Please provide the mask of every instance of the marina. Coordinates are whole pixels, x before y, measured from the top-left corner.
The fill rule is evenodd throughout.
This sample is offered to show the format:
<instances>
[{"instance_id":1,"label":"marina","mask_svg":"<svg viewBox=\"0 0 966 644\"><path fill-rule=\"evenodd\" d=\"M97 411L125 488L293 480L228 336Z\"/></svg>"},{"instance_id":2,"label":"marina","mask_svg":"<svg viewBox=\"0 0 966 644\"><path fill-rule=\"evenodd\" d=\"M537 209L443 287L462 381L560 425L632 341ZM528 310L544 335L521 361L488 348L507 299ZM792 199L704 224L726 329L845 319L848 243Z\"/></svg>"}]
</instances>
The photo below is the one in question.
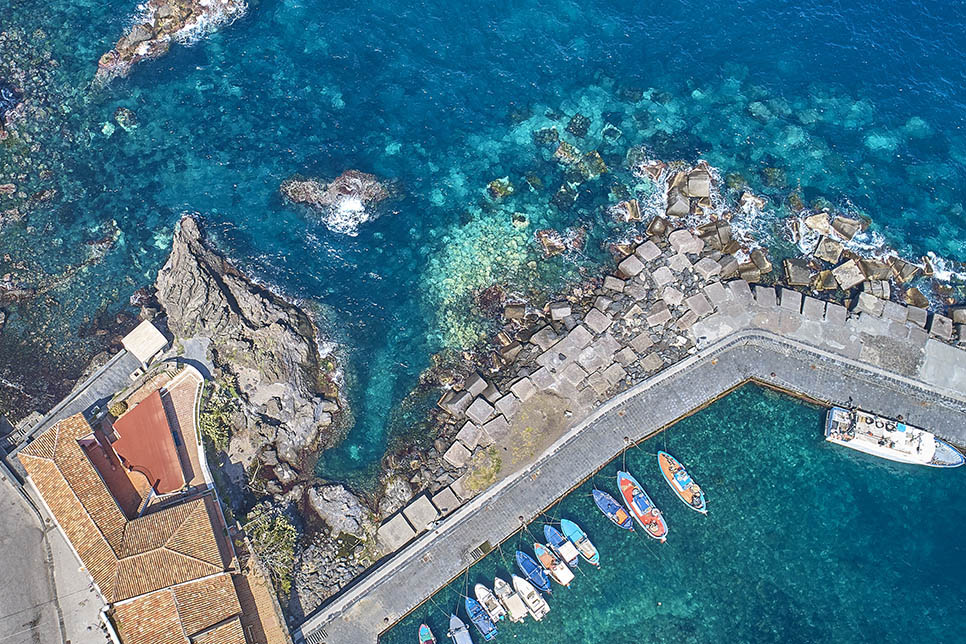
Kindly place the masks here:
<instances>
[{"instance_id":1,"label":"marina","mask_svg":"<svg viewBox=\"0 0 966 644\"><path fill-rule=\"evenodd\" d=\"M302 624L301 636L310 644L325 642L376 642L377 634L421 604L417 596L427 597L481 557L480 543L498 544L519 529L521 517L532 519L599 470L601 464L633 444L655 434L749 382L759 383L810 401L845 404L839 397L850 395L867 406L897 415L915 408L919 423L933 428L942 435L966 440L962 419L966 398L957 384L966 377L966 366L957 362L959 352L933 350L927 340L924 359L917 360L913 378L879 366L872 360L882 360L883 352L862 361L833 348L830 332L841 324L830 321L813 327L806 318L793 329L794 313L776 302L773 288L769 300L755 298L727 315L705 323L701 350L605 404L571 430L531 466L486 491L337 598ZM364 596L366 611L376 610L385 616L382 624L354 616ZM764 328L782 323L788 331L783 338ZM391 591L402 578L410 591L404 595ZM858 323L867 329L869 322L864 314ZM855 357L862 357L861 343ZM812 341L797 340L796 335Z\"/></svg>"},{"instance_id":2,"label":"marina","mask_svg":"<svg viewBox=\"0 0 966 644\"><path fill-rule=\"evenodd\" d=\"M941 638L942 629L951 627L965 594L955 583L958 568L956 549L938 553L925 544L952 537L953 526L964 524L966 510L951 508L929 490L952 483L951 499L964 499L956 473L891 463L829 445L821 438L824 410L757 387L745 387L667 431L628 449L465 572L439 591L396 626L379 636L381 644L404 644L411 640L418 620L437 619L457 601L466 584L507 569L508 552L555 517L576 519L600 548L604 560L599 571L582 565L570 587L544 596L551 610L543 620L503 626L497 641L537 644L566 629L568 643L625 642L632 629L659 641L686 633L687 641L708 641L712 633L721 632L734 640L834 642L862 631L885 642L897 642L915 632ZM590 493L594 486L612 488L616 472L625 466L665 509L672 530L665 544L620 529L595 510ZM654 454L666 443L669 450L703 473L703 484L716 503L707 517L684 507L662 480ZM848 598L862 603L894 595L893 583L917 584L928 578L933 582L923 594L905 598L914 610L935 609L935 622L924 624L906 612L878 611L852 623L842 611ZM897 510L916 521L923 532L914 539L896 538L884 543L872 533L887 531ZM793 509L802 501L835 515L837 523L802 522ZM761 426L783 444L781 448L761 445ZM834 496L824 491L829 477L841 482ZM742 579L742 592L729 592L735 578ZM877 494L883 485L893 486L888 497ZM833 551L822 548L830 539L837 543ZM789 552L806 552L792 563ZM776 579L774 569L787 571Z\"/></svg>"}]
</instances>

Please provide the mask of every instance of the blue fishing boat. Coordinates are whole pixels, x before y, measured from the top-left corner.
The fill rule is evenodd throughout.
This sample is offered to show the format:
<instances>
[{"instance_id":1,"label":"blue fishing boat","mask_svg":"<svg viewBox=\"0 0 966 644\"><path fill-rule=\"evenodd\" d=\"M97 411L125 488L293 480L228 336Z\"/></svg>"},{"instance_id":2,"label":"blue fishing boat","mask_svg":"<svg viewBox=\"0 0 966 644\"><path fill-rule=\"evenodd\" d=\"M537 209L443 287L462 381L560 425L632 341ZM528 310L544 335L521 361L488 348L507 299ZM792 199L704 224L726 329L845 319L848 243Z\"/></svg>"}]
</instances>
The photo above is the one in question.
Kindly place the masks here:
<instances>
[{"instance_id":1,"label":"blue fishing boat","mask_svg":"<svg viewBox=\"0 0 966 644\"><path fill-rule=\"evenodd\" d=\"M599 567L599 555L598 551L585 532L574 522L563 518L560 523L563 534L576 548L582 557L590 564Z\"/></svg>"},{"instance_id":2,"label":"blue fishing boat","mask_svg":"<svg viewBox=\"0 0 966 644\"><path fill-rule=\"evenodd\" d=\"M593 489L593 496L595 503L602 513L606 516L616 525L624 529L634 531L632 519L625 509L609 494L597 489Z\"/></svg>"},{"instance_id":3,"label":"blue fishing boat","mask_svg":"<svg viewBox=\"0 0 966 644\"><path fill-rule=\"evenodd\" d=\"M471 621L486 641L493 639L497 634L497 628L483 607L477 600L470 597L465 597L465 604L466 611Z\"/></svg>"},{"instance_id":4,"label":"blue fishing boat","mask_svg":"<svg viewBox=\"0 0 966 644\"><path fill-rule=\"evenodd\" d=\"M537 588L541 591L551 593L550 581L544 569L531 557L527 554L521 551L516 551L515 557L517 565L526 578Z\"/></svg>"},{"instance_id":5,"label":"blue fishing boat","mask_svg":"<svg viewBox=\"0 0 966 644\"><path fill-rule=\"evenodd\" d=\"M579 554L574 544L567 540L561 532L551 525L545 523L544 528L544 534L549 546L569 567L574 568L578 565L579 558Z\"/></svg>"}]
</instances>

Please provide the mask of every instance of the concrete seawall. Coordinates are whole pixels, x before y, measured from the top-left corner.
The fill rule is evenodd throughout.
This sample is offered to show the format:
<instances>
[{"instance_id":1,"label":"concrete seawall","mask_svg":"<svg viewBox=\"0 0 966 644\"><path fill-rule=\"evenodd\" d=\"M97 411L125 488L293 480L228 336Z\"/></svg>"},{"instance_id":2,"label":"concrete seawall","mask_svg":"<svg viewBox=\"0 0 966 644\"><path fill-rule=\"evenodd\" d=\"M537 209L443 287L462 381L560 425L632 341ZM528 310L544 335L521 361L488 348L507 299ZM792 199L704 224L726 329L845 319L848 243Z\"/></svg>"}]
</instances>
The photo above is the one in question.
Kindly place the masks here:
<instances>
[{"instance_id":1,"label":"concrete seawall","mask_svg":"<svg viewBox=\"0 0 966 644\"><path fill-rule=\"evenodd\" d=\"M713 309L688 330L697 351L598 407L527 467L483 492L368 574L306 620L295 635L310 644L375 644L379 635L476 560L473 552L485 541L495 545L516 532L522 515L527 522L599 469L626 445L625 436L634 442L646 438L746 382L758 382L828 404L846 404L849 399L861 407L891 417L901 414L911 423L928 429L959 445L966 444L966 352L931 337L899 307L884 315L848 315L844 308L790 291L757 286L753 292L744 281L713 282L703 289Z\"/></svg>"}]
</instances>

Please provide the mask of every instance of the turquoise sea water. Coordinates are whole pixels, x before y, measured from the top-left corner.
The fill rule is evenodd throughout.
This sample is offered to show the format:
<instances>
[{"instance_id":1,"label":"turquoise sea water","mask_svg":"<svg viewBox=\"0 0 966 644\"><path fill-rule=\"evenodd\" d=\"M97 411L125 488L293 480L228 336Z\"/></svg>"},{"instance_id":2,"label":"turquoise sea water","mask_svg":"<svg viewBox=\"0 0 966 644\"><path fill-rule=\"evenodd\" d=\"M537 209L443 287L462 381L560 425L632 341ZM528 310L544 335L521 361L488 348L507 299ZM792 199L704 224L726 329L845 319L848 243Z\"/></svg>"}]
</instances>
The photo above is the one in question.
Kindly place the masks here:
<instances>
[{"instance_id":1,"label":"turquoise sea water","mask_svg":"<svg viewBox=\"0 0 966 644\"><path fill-rule=\"evenodd\" d=\"M332 478L367 480L391 436L412 426L425 407L400 405L435 351L473 341L489 329L474 310L473 294L496 282L537 298L606 259L605 242L632 234L602 211L627 191L647 195L621 167L628 148L644 145L653 157L709 160L724 173L740 172L755 191L769 196L772 205L754 228L780 247L784 198L797 188L809 204L822 197L845 211L871 216L875 233L913 258L932 251L952 262L966 260L966 137L963 133L966 73L959 58L966 44L966 10L962 4L927 0L882 8L870 3L744 0L735 3L538 1L501 3L420 1L367 4L305 0L254 0L246 17L191 47L179 46L101 91L89 87L98 56L122 34L137 6L133 0L0 0L0 30L22 32L58 60L50 104L64 112L49 140L36 141L38 153L63 152L45 186L58 189L58 197L0 231L0 272L48 289L37 299L4 307L10 319L0 338L0 407L14 417L52 404L91 354L125 329L110 323L136 289L151 283L167 254L172 226L183 211L202 213L210 232L240 265L293 297L314 300L327 312L324 329L346 352L348 392L358 421L345 443L323 456L319 472ZM283 203L277 186L295 172L328 180L350 167L393 181L397 196L355 238L337 234L311 215ZM534 143L533 131L553 124L561 131L577 111L592 119L589 135L577 142L583 151L597 149L612 172L582 184L574 207L562 211L548 203L565 178L547 146ZM586 228L589 242L580 255L541 260L532 234L539 227ZM517 187L513 196L496 204L484 195L487 182L505 176ZM138 129L104 134L118 106L136 112ZM100 261L73 273L105 235L115 240ZM521 230L510 223L519 212L531 223ZM606 123L621 131L617 139L602 134ZM94 327L107 324L108 335L93 335ZM544 187L527 188L528 174ZM3 382L23 382L22 393ZM0 78L12 63L2 58Z\"/></svg>"},{"instance_id":2,"label":"turquoise sea water","mask_svg":"<svg viewBox=\"0 0 966 644\"><path fill-rule=\"evenodd\" d=\"M961 618L966 612L966 546L960 535L966 525L966 498L962 473L894 464L823 442L823 410L755 386L747 386L610 462L594 477L546 512L550 518L578 520L602 554L600 571L581 563L576 580L566 589L556 586L549 602L552 611L542 622L502 625L496 641L534 644L547 642L633 644L644 642L948 642L963 641ZM497 573L508 580L515 549L532 550L532 540L527 532L514 536L380 638L383 644L415 643L419 623L427 622L444 642L449 616L467 585L490 584ZM640 533L627 533L612 525L595 507L589 493L596 486L616 495L616 471L626 464L664 512L669 525L668 541L662 545ZM701 516L678 501L659 473L655 453L664 447L683 462L708 495L709 515ZM528 533L542 535L542 521L528 525Z\"/></svg>"}]
</instances>

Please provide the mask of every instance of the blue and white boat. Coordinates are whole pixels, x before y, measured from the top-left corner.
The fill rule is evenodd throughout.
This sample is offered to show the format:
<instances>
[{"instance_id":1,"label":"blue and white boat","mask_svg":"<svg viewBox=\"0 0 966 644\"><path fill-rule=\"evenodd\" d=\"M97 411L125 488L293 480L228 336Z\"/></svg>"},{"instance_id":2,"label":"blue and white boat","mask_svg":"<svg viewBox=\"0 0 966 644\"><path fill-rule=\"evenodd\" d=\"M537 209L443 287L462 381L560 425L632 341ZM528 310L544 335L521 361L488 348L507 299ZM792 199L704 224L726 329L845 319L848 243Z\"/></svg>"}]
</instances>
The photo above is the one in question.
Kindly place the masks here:
<instances>
[{"instance_id":1,"label":"blue and white boat","mask_svg":"<svg viewBox=\"0 0 966 644\"><path fill-rule=\"evenodd\" d=\"M497 628L484 608L477 600L470 597L465 597L465 609L471 621L476 627L479 632L486 641L492 640L497 634Z\"/></svg>"},{"instance_id":2,"label":"blue and white boat","mask_svg":"<svg viewBox=\"0 0 966 644\"><path fill-rule=\"evenodd\" d=\"M551 548L569 567L574 568L578 565L579 557L579 553L575 545L565 538L563 534L552 525L544 524L544 534L548 544Z\"/></svg>"},{"instance_id":3,"label":"blue and white boat","mask_svg":"<svg viewBox=\"0 0 966 644\"><path fill-rule=\"evenodd\" d=\"M582 557L590 564L599 567L599 552L587 535L575 522L563 518L560 523L563 534L576 548Z\"/></svg>"},{"instance_id":4,"label":"blue and white boat","mask_svg":"<svg viewBox=\"0 0 966 644\"><path fill-rule=\"evenodd\" d=\"M546 571L529 555L521 551L516 551L515 559L518 567L526 578L539 590L547 593L551 593L550 581Z\"/></svg>"},{"instance_id":5,"label":"blue and white boat","mask_svg":"<svg viewBox=\"0 0 966 644\"><path fill-rule=\"evenodd\" d=\"M840 407L832 407L828 412L825 435L827 441L869 454L897 462L941 468L961 467L966 459L956 448L932 433L908 424L901 418L894 420L857 409L850 410Z\"/></svg>"},{"instance_id":6,"label":"blue and white boat","mask_svg":"<svg viewBox=\"0 0 966 644\"><path fill-rule=\"evenodd\" d=\"M609 494L595 488L592 493L595 503L602 513L606 516L616 525L624 529L632 531L634 530L632 519L625 509Z\"/></svg>"}]
</instances>

